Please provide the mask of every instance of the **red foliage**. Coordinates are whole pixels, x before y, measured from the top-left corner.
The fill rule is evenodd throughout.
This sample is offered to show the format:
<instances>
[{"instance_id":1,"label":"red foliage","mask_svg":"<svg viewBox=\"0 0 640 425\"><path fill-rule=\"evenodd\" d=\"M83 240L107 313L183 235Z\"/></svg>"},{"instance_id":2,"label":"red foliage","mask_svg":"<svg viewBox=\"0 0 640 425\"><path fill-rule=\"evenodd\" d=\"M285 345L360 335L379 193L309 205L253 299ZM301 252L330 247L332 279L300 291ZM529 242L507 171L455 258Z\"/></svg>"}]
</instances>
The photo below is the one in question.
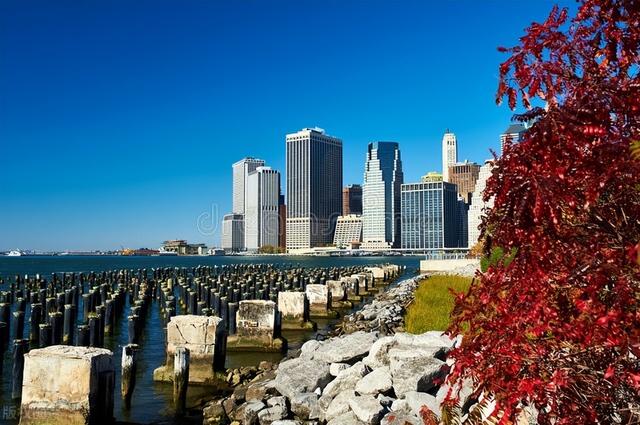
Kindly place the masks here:
<instances>
[{"instance_id":1,"label":"red foliage","mask_svg":"<svg viewBox=\"0 0 640 425\"><path fill-rule=\"evenodd\" d=\"M631 354L640 352L640 271L635 262L640 236L640 162L630 157L630 142L640 139L640 2L636 0L582 0L577 15L570 19L566 10L553 9L545 23L531 25L516 47L503 49L512 55L500 66L501 79L497 95L498 100L506 98L512 110L519 100L528 111L518 118L535 122L518 144L507 144L488 183L484 198L494 197L494 206L483 223L486 253L498 246L506 252L517 247L515 259L508 265L494 264L476 278L468 294L457 299L450 333L464 333L462 345L452 353L455 363L449 380L473 379L477 391L493 395L497 403L494 415L513 421L524 404L536 406L541 424L612 423L614 414L629 418L629 407L640 408L640 362ZM535 97L546 103L545 108L530 108Z\"/></svg>"}]
</instances>

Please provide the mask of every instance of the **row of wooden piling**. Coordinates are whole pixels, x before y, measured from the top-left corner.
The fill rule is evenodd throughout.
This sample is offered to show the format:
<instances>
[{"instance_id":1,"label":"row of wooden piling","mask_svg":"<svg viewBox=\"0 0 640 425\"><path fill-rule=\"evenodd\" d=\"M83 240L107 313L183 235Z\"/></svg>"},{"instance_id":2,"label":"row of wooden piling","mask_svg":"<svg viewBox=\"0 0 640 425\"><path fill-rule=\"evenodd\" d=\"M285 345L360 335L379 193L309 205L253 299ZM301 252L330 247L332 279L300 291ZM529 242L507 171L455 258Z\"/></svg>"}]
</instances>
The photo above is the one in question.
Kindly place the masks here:
<instances>
[{"instance_id":1,"label":"row of wooden piling","mask_svg":"<svg viewBox=\"0 0 640 425\"><path fill-rule=\"evenodd\" d=\"M97 347L105 346L105 336L111 335L122 317L128 300L129 309L126 319L128 344L122 348L121 369L121 395L127 408L131 405L142 335L152 301L157 299L165 322L177 314L215 315L221 317L228 334L234 334L236 329L235 319L240 301L252 299L276 300L280 291L304 291L308 284L323 284L327 281L361 272L363 267L322 268L278 267L270 265L231 265L218 267L169 268L107 271L103 272L52 274L49 280L40 275L17 277L6 283L0 279L4 291L0 291L0 354L6 349L12 348L12 398L19 399L21 392L24 355L29 349L61 344ZM188 379L188 351L180 350L176 352L174 376L174 395L177 410L183 409ZM29 333L25 339L25 324L29 312ZM0 371L3 365L0 355Z\"/></svg>"}]
</instances>

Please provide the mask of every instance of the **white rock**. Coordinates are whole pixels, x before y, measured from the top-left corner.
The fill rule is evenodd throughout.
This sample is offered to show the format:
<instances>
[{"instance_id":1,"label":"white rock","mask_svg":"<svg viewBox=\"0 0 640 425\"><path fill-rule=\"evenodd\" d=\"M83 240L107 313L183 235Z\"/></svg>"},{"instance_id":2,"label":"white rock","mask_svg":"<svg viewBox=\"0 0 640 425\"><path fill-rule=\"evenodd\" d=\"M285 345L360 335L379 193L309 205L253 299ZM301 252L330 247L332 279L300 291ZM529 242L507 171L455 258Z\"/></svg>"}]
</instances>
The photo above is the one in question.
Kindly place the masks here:
<instances>
[{"instance_id":1,"label":"white rock","mask_svg":"<svg viewBox=\"0 0 640 425\"><path fill-rule=\"evenodd\" d=\"M324 361L328 363L339 363L344 362L349 363L363 358L369 351L372 345L378 338L378 332L366 332L360 331L354 333L335 338L322 342L320 346L314 351L313 358Z\"/></svg>"},{"instance_id":2,"label":"white rock","mask_svg":"<svg viewBox=\"0 0 640 425\"><path fill-rule=\"evenodd\" d=\"M368 355L363 360L364 364L365 364L373 369L389 365L388 352L391 348L395 346L396 342L395 338L392 336L386 336L379 339L373 343L371 347Z\"/></svg>"},{"instance_id":3,"label":"white rock","mask_svg":"<svg viewBox=\"0 0 640 425\"><path fill-rule=\"evenodd\" d=\"M335 377L339 374L340 371L347 369L351 366L350 365L346 363L332 363L330 366L330 374Z\"/></svg>"},{"instance_id":4,"label":"white rock","mask_svg":"<svg viewBox=\"0 0 640 425\"><path fill-rule=\"evenodd\" d=\"M393 386L396 396L400 398L407 392L412 391L426 392L436 386L434 379L443 378L447 372L445 363L438 359L430 357L425 357L421 351L410 348L394 348L389 351L390 365L390 370L392 377Z\"/></svg>"},{"instance_id":5,"label":"white rock","mask_svg":"<svg viewBox=\"0 0 640 425\"><path fill-rule=\"evenodd\" d=\"M330 421L335 418L345 413L349 412L350 408L350 400L356 397L354 390L345 390L336 396L331 402L326 410L325 416L325 420Z\"/></svg>"},{"instance_id":6,"label":"white rock","mask_svg":"<svg viewBox=\"0 0 640 425\"><path fill-rule=\"evenodd\" d=\"M327 423L327 425L359 425L364 424L356 416L352 411L348 411L348 412L336 417Z\"/></svg>"},{"instance_id":7,"label":"white rock","mask_svg":"<svg viewBox=\"0 0 640 425\"><path fill-rule=\"evenodd\" d=\"M335 397L339 393L348 389L354 389L356 385L368 372L368 368L361 362L358 362L347 369L342 370L333 381L326 385L323 391L323 396Z\"/></svg>"},{"instance_id":8,"label":"white rock","mask_svg":"<svg viewBox=\"0 0 640 425\"><path fill-rule=\"evenodd\" d=\"M349 399L349 406L359 420L367 424L379 424L385 410L384 408L377 399L370 395L364 395Z\"/></svg>"},{"instance_id":9,"label":"white rock","mask_svg":"<svg viewBox=\"0 0 640 425\"><path fill-rule=\"evenodd\" d=\"M275 387L279 393L291 399L296 394L310 392L319 387L323 387L330 381L331 377L329 373L329 365L323 362L301 358L295 358L281 363L277 371L277 375L275 381Z\"/></svg>"},{"instance_id":10,"label":"white rock","mask_svg":"<svg viewBox=\"0 0 640 425\"><path fill-rule=\"evenodd\" d=\"M441 415L441 408L437 401L435 397L427 393L411 391L412 392L407 392L404 396L410 408L412 413L417 416L420 416L420 411L424 405L425 406L434 413L439 419Z\"/></svg>"},{"instance_id":11,"label":"white rock","mask_svg":"<svg viewBox=\"0 0 640 425\"><path fill-rule=\"evenodd\" d=\"M385 366L374 370L362 378L355 386L355 391L360 394L368 394L375 395L386 392L392 388L392 380L389 367Z\"/></svg>"},{"instance_id":12,"label":"white rock","mask_svg":"<svg viewBox=\"0 0 640 425\"><path fill-rule=\"evenodd\" d=\"M305 420L309 418L310 413L315 406L318 402L318 395L314 393L303 393L301 394L297 394L292 397L290 401L291 406L291 410L294 414L300 418Z\"/></svg>"},{"instance_id":13,"label":"white rock","mask_svg":"<svg viewBox=\"0 0 640 425\"><path fill-rule=\"evenodd\" d=\"M271 407L258 411L258 419L261 425L271 425L275 421L284 419L288 414L286 407L278 405Z\"/></svg>"}]
</instances>

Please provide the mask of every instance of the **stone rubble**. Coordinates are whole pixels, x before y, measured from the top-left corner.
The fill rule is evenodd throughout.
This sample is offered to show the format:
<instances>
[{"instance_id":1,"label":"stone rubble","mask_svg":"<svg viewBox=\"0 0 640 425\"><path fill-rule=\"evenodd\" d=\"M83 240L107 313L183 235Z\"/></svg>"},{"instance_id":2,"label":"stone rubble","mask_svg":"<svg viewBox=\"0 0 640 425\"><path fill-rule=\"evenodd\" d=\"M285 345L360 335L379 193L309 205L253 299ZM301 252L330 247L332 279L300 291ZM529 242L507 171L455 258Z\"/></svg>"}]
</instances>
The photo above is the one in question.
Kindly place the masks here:
<instances>
[{"instance_id":1,"label":"stone rubble","mask_svg":"<svg viewBox=\"0 0 640 425\"><path fill-rule=\"evenodd\" d=\"M303 344L296 357L285 359L278 365L264 365L244 390L238 390L220 405L219 401L210 402L205 413L204 425L225 424L232 420L242 423L265 425L322 424L374 424L421 424L420 410L425 406L441 417L440 407L449 386L441 384L449 369L446 359L447 353L460 342L434 330L420 335L403 333L403 318L405 306L410 302L420 279L412 277L374 298L373 302L345 319L336 336L321 341L311 340ZM461 393L466 396L471 393L470 388L463 388ZM227 418L218 419L221 409L227 414ZM208 410L216 415L207 415ZM245 370L248 376L254 375Z\"/></svg>"},{"instance_id":2,"label":"stone rubble","mask_svg":"<svg viewBox=\"0 0 640 425\"><path fill-rule=\"evenodd\" d=\"M360 330L368 332L373 331L378 331L384 335L392 334L403 331L405 309L413 299L413 295L421 280L420 276L400 281L396 286L395 286L384 292L377 295L371 303L367 304L360 310L350 315L345 316L342 324L339 330L344 333L352 333Z\"/></svg>"}]
</instances>

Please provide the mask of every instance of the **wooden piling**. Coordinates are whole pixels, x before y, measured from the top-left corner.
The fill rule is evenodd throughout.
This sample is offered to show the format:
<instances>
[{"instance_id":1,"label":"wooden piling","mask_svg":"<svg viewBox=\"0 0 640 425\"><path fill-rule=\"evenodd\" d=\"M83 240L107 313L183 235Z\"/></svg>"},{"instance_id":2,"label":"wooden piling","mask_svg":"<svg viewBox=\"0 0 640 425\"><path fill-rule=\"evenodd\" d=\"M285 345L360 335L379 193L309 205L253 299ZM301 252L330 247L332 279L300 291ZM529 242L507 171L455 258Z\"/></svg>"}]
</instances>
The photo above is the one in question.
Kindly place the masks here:
<instances>
[{"instance_id":1,"label":"wooden piling","mask_svg":"<svg viewBox=\"0 0 640 425\"><path fill-rule=\"evenodd\" d=\"M179 415L184 415L186 408L186 399L189 377L189 370L190 354L188 349L184 347L177 347L175 352L174 361L173 392L173 396L176 414Z\"/></svg>"},{"instance_id":2,"label":"wooden piling","mask_svg":"<svg viewBox=\"0 0 640 425\"><path fill-rule=\"evenodd\" d=\"M52 333L52 328L50 324L40 324L39 327L39 346L40 348L44 348L50 345L51 345Z\"/></svg>"},{"instance_id":3,"label":"wooden piling","mask_svg":"<svg viewBox=\"0 0 640 425\"><path fill-rule=\"evenodd\" d=\"M68 345L73 345L74 320L73 319L73 306L70 304L66 304L64 307L63 333L62 343Z\"/></svg>"},{"instance_id":4,"label":"wooden piling","mask_svg":"<svg viewBox=\"0 0 640 425\"><path fill-rule=\"evenodd\" d=\"M24 364L24 355L28 350L29 341L24 339L16 339L13 343L13 354L12 377L12 399L16 400L21 398Z\"/></svg>"},{"instance_id":5,"label":"wooden piling","mask_svg":"<svg viewBox=\"0 0 640 425\"><path fill-rule=\"evenodd\" d=\"M12 340L20 340L23 338L24 330L24 315L25 315L24 311L16 311L12 314L14 319L13 324Z\"/></svg>"},{"instance_id":6,"label":"wooden piling","mask_svg":"<svg viewBox=\"0 0 640 425\"><path fill-rule=\"evenodd\" d=\"M131 401L136 382L137 362L137 354L139 347L137 344L127 344L129 345L123 346L121 364L121 393L126 409L129 409L131 405Z\"/></svg>"}]
</instances>

